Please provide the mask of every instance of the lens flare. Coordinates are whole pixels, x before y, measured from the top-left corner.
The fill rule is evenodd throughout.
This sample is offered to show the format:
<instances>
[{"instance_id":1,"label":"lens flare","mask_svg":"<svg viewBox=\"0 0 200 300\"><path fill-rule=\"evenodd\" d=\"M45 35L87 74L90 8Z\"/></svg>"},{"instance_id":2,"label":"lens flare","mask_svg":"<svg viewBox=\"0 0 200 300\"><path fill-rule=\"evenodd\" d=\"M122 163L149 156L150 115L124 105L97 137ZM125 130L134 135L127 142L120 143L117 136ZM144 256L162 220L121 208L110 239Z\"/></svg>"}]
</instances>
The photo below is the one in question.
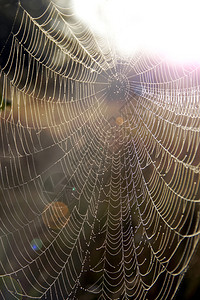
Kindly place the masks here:
<instances>
[{"instance_id":1,"label":"lens flare","mask_svg":"<svg viewBox=\"0 0 200 300\"><path fill-rule=\"evenodd\" d=\"M44 224L51 229L60 229L65 225L68 220L70 213L68 207L62 202L55 202L48 205L47 206L43 212L43 214L42 216Z\"/></svg>"},{"instance_id":2,"label":"lens flare","mask_svg":"<svg viewBox=\"0 0 200 300\"><path fill-rule=\"evenodd\" d=\"M116 118L116 124L120 126L122 125L124 121L122 117L121 118L120 116Z\"/></svg>"},{"instance_id":3,"label":"lens flare","mask_svg":"<svg viewBox=\"0 0 200 300\"><path fill-rule=\"evenodd\" d=\"M0 290L4 296L4 297L0 299L15 300L22 300L22 288L20 282L21 281L18 281L12 277L10 276L5 276L1 277L0 278Z\"/></svg>"},{"instance_id":4,"label":"lens flare","mask_svg":"<svg viewBox=\"0 0 200 300\"><path fill-rule=\"evenodd\" d=\"M41 240L37 238L36 238L32 240L31 244L31 248L36 251L40 250L42 248L43 244Z\"/></svg>"}]
</instances>

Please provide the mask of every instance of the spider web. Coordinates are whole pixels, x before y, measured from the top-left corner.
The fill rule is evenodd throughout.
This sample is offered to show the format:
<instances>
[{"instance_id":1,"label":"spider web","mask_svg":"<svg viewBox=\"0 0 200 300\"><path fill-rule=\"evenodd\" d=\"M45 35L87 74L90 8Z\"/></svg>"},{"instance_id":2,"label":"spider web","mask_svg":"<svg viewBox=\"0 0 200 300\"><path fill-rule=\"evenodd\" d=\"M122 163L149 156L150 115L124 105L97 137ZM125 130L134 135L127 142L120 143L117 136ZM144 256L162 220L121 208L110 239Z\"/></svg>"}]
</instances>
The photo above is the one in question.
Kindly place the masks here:
<instances>
[{"instance_id":1,"label":"spider web","mask_svg":"<svg viewBox=\"0 0 200 300\"><path fill-rule=\"evenodd\" d=\"M200 125L199 110L199 67L195 65L185 66L174 66L161 57L139 51L131 58L120 57L107 40L93 32L75 16L71 6L63 9L51 1L39 16L33 16L19 1L13 26L7 42L1 52L0 87L1 92L0 163L1 206L0 233L1 252L0 273L1 299L172 299L186 271L199 239L200 158L199 129Z\"/></svg>"}]
</instances>

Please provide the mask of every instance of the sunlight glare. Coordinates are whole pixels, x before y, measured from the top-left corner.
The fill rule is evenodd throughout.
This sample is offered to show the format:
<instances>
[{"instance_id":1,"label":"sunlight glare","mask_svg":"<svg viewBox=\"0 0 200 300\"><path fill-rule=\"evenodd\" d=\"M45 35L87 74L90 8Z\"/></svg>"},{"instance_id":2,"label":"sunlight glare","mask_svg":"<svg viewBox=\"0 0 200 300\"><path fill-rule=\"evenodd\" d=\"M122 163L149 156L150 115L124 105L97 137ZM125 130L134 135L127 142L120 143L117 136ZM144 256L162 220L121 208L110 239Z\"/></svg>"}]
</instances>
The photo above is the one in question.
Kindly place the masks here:
<instances>
[{"instance_id":1,"label":"sunlight glare","mask_svg":"<svg viewBox=\"0 0 200 300\"><path fill-rule=\"evenodd\" d=\"M163 55L172 61L181 62L185 61L190 62L200 61L200 44L198 36L198 13L200 6L200 2L196 0L187 1L183 0L170 0L166 1L152 0L142 0L138 1L132 0L84 0L73 0L75 12L80 18L90 26L93 31L100 35L105 36L111 41L111 45L123 56L132 55L138 50L144 50Z\"/></svg>"}]
</instances>

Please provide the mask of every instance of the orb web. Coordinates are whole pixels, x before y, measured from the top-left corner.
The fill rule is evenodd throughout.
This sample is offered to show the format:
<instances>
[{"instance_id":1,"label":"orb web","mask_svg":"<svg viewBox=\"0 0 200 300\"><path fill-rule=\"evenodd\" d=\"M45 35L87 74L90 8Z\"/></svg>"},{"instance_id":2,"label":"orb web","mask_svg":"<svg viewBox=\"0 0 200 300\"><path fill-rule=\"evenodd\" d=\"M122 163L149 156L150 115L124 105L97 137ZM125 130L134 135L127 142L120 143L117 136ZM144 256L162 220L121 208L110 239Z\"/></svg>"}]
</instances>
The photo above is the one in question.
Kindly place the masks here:
<instances>
[{"instance_id":1,"label":"orb web","mask_svg":"<svg viewBox=\"0 0 200 300\"><path fill-rule=\"evenodd\" d=\"M124 60L114 50L110 50L109 41L97 35L86 25L76 18L71 7L63 8L51 2L36 16L22 3L18 2L14 23L7 41L1 52L0 85L1 96L0 105L0 157L1 214L0 225L0 287L0 299L21 299L172 299L175 295L199 240L200 157L199 132L200 125L199 96L199 65L172 65L161 57L140 52Z\"/></svg>"},{"instance_id":2,"label":"orb web","mask_svg":"<svg viewBox=\"0 0 200 300\"><path fill-rule=\"evenodd\" d=\"M130 85L128 80L124 74L114 74L111 79L110 77L108 80L107 93L106 98L111 101L125 101L129 96Z\"/></svg>"}]
</instances>

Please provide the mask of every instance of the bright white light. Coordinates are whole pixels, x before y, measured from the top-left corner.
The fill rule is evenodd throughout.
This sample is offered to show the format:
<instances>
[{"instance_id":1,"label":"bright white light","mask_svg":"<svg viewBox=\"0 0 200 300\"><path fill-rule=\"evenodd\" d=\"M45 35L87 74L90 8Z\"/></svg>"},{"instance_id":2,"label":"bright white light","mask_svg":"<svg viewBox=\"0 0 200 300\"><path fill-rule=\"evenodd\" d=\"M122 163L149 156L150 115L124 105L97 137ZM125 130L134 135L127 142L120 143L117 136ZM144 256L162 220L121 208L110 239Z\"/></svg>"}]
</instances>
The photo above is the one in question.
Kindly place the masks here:
<instances>
[{"instance_id":1,"label":"bright white light","mask_svg":"<svg viewBox=\"0 0 200 300\"><path fill-rule=\"evenodd\" d=\"M108 37L112 42L112 46L116 48L122 55L131 55L141 48L148 51L159 53L176 62L200 62L199 14L200 4L200 0L167 0L165 1L157 0L85 0L73 0L75 12L78 16L92 28L94 32Z\"/></svg>"}]
</instances>

